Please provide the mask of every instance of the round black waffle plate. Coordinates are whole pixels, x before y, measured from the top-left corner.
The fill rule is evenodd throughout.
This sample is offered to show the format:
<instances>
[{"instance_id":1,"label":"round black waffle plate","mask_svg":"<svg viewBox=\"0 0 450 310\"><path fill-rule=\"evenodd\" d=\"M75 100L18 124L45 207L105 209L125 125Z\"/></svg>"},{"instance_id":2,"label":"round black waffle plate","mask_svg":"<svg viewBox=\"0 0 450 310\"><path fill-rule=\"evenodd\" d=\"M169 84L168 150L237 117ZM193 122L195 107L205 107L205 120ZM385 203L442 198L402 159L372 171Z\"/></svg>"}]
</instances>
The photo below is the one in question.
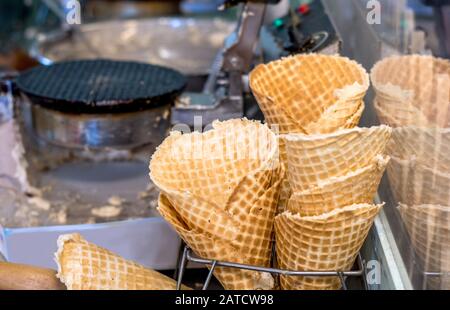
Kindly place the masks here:
<instances>
[{"instance_id":1,"label":"round black waffle plate","mask_svg":"<svg viewBox=\"0 0 450 310\"><path fill-rule=\"evenodd\" d=\"M186 83L185 77L177 71L163 67L142 63L105 60L83 60L62 62L51 65L34 68L20 75L17 79L17 87L30 98L33 104L38 104L49 109L70 113L117 113L141 111L163 105L172 103L174 99L182 90Z\"/></svg>"}]
</instances>

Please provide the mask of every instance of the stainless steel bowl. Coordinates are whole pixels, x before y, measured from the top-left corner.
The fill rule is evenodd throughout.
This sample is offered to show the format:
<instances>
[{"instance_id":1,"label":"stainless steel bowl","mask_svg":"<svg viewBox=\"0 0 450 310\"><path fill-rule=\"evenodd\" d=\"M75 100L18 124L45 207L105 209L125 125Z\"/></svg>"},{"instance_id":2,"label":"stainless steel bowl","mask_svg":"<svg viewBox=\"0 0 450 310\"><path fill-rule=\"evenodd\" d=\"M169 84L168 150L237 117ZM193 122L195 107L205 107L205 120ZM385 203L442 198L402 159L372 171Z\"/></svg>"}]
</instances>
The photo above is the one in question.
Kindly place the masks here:
<instances>
[{"instance_id":1,"label":"stainless steel bowl","mask_svg":"<svg viewBox=\"0 0 450 310\"><path fill-rule=\"evenodd\" d=\"M106 58L118 60L131 60L161 65L175 69L187 75L204 75L208 73L216 55L223 46L225 39L235 28L235 23L218 18L210 19L201 19L169 17L138 20L116 21L101 22L82 25L74 31L70 32L60 31L41 35L31 50L31 54L43 64L49 64L56 61L79 59Z\"/></svg>"},{"instance_id":2,"label":"stainless steel bowl","mask_svg":"<svg viewBox=\"0 0 450 310\"><path fill-rule=\"evenodd\" d=\"M170 126L170 105L138 112L113 114L83 115L69 114L47 109L35 104L31 104L31 127L38 137L50 143L64 147L75 148L82 148L86 147L95 148L122 148L131 149L139 146L151 144L158 145L162 142Z\"/></svg>"}]
</instances>

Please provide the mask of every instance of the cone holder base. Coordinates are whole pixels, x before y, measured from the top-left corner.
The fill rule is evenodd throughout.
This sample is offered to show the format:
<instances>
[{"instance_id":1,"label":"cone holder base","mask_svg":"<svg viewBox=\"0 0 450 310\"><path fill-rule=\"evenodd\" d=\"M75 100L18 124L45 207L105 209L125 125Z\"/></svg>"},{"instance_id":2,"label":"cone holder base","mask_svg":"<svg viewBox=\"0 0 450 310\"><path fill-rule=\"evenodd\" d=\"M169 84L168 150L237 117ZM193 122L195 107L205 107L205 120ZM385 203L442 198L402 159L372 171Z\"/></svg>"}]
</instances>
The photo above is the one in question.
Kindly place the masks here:
<instances>
[{"instance_id":1,"label":"cone holder base","mask_svg":"<svg viewBox=\"0 0 450 310\"><path fill-rule=\"evenodd\" d=\"M344 272L340 271L296 271L273 268L260 267L242 264L206 259L196 256L190 248L186 246L181 248L178 268L175 274L175 278L177 281L177 290L180 290L183 280L184 273L189 262L199 264L209 268L209 272L206 279L203 283L202 290L207 290L216 267L222 267L267 273L274 275L295 276L320 277L338 277L341 282L343 290L349 290L346 282L348 278L360 278L363 284L364 289L368 291L368 284L366 279L367 271L365 262L360 253L358 255L356 265L356 270L348 271Z\"/></svg>"}]
</instances>

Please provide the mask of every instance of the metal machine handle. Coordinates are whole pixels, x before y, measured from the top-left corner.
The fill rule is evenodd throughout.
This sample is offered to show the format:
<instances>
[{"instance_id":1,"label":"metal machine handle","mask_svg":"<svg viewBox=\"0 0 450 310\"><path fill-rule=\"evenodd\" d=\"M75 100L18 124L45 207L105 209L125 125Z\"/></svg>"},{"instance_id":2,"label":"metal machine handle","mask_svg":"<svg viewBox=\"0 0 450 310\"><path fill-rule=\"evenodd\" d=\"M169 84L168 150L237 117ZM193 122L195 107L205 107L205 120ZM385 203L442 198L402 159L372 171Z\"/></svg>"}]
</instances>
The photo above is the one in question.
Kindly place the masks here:
<instances>
[{"instance_id":1,"label":"metal machine handle","mask_svg":"<svg viewBox=\"0 0 450 310\"><path fill-rule=\"evenodd\" d=\"M266 4L258 3L247 3L243 9L237 32L237 38L235 44L227 49L224 54L224 61L223 68L225 72L234 72L247 73L250 68L252 62L254 47L258 39L263 22L266 9Z\"/></svg>"},{"instance_id":2,"label":"metal machine handle","mask_svg":"<svg viewBox=\"0 0 450 310\"><path fill-rule=\"evenodd\" d=\"M222 9L226 9L239 4L240 3L254 2L255 3L274 4L276 4L280 2L280 0L225 0L221 8Z\"/></svg>"}]
</instances>

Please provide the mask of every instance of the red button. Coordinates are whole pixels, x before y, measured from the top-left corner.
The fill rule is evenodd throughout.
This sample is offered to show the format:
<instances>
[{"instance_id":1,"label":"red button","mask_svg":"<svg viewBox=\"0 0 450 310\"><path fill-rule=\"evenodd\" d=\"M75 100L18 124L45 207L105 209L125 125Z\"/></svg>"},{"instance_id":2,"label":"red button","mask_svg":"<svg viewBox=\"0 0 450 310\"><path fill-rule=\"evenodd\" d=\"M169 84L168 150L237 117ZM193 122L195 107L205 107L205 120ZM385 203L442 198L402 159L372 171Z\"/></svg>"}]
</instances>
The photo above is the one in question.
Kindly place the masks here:
<instances>
[{"instance_id":1,"label":"red button","mask_svg":"<svg viewBox=\"0 0 450 310\"><path fill-rule=\"evenodd\" d=\"M309 5L305 3L305 4L300 5L297 10L300 13L304 15L308 14L310 11L310 7Z\"/></svg>"}]
</instances>

